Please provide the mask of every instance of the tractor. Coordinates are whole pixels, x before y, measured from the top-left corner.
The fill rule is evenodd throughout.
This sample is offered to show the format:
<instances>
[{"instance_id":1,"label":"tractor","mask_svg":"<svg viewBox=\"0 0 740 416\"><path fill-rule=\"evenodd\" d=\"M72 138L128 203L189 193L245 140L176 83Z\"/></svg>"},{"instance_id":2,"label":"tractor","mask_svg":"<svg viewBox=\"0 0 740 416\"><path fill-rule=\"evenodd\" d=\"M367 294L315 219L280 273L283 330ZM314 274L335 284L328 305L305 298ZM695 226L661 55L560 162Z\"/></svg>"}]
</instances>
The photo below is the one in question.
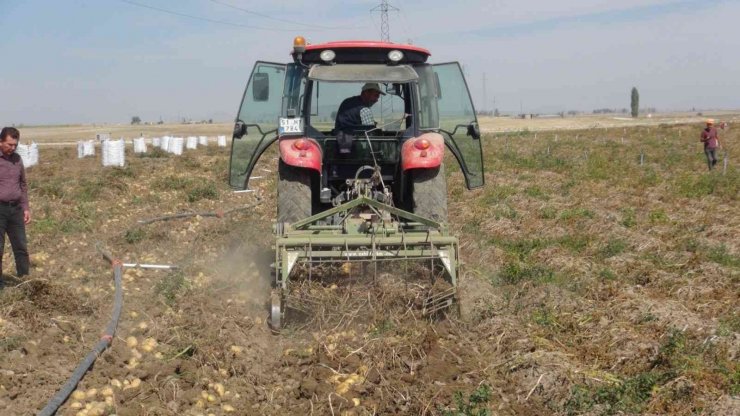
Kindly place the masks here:
<instances>
[{"instance_id":1,"label":"tractor","mask_svg":"<svg viewBox=\"0 0 740 416\"><path fill-rule=\"evenodd\" d=\"M377 265L379 261L410 260L428 261L432 269L449 283L450 289L440 293L430 293L424 302L424 314L433 314L450 307L455 302L459 259L457 239L448 232L447 190L444 162L446 148L458 163L468 190L485 185L480 133L475 111L461 66L456 62L429 64L429 50L414 45L372 41L343 41L309 44L300 35L294 39L291 64L256 61L245 90L234 126L229 169L230 185L237 189L248 189L251 174L261 155L276 141L279 148L276 220L270 324L277 331L284 322L292 270L298 263L307 264L310 270L313 265L335 262L362 262ZM338 110L344 99L358 95L368 83L381 89L378 102L371 106L374 123L341 131L337 129Z\"/></svg>"}]
</instances>

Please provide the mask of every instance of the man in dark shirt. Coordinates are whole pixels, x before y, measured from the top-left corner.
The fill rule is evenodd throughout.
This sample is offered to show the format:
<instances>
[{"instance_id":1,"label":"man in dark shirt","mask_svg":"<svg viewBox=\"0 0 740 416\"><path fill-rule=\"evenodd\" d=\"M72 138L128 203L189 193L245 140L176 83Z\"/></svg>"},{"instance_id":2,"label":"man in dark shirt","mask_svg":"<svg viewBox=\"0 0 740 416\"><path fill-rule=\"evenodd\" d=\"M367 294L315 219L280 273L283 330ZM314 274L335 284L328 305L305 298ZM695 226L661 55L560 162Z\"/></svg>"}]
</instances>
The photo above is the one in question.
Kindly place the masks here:
<instances>
[{"instance_id":1,"label":"man in dark shirt","mask_svg":"<svg viewBox=\"0 0 740 416\"><path fill-rule=\"evenodd\" d=\"M335 131L339 148L339 152L344 154L350 153L352 142L354 132L358 130L369 130L375 128L375 122L371 108L379 99L380 95L386 95L381 91L378 83L365 83L362 88L360 95L347 98L341 104L337 112L335 123Z\"/></svg>"},{"instance_id":2,"label":"man in dark shirt","mask_svg":"<svg viewBox=\"0 0 740 416\"><path fill-rule=\"evenodd\" d=\"M2 258L5 242L5 233L8 235L15 258L17 275L22 276L29 274L29 257L25 229L25 225L29 223L31 219L28 200L26 177L22 159L15 151L20 137L19 131L12 127L4 127L0 133L0 273L2 269Z\"/></svg>"}]
</instances>

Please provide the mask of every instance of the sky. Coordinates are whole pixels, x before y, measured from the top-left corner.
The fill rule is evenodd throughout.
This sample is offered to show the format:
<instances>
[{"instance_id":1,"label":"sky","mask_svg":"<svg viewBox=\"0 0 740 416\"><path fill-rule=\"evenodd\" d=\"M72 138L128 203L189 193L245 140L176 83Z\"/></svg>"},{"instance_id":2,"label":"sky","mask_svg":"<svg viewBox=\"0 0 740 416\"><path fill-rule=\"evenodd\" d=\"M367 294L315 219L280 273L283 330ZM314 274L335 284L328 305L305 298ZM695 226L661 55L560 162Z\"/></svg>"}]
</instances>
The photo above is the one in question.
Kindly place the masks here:
<instances>
[{"instance_id":1,"label":"sky","mask_svg":"<svg viewBox=\"0 0 740 416\"><path fill-rule=\"evenodd\" d=\"M254 61L288 62L294 36L301 35L313 43L341 40L379 40L381 36L381 14L374 10L381 0L363 1L341 0L176 0L0 0L0 125L22 125L97 123L128 123L134 115L145 121L178 121L183 119L233 121ZM740 109L740 0L457 0L390 0L388 23L391 41L419 45L432 51L430 62L461 62L477 109L510 112L550 113L573 110L590 112L599 108L629 108L631 87L639 89L641 107L654 107L661 111L727 109Z\"/></svg>"}]
</instances>

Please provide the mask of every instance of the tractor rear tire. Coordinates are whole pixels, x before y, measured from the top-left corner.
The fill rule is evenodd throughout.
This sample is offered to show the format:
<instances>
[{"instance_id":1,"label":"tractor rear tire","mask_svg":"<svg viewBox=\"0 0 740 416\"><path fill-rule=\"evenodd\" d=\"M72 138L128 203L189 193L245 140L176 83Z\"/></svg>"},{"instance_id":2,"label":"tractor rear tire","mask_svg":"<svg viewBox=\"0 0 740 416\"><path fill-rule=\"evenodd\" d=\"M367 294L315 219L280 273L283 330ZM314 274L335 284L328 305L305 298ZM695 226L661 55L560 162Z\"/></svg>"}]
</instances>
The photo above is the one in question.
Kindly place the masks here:
<instances>
[{"instance_id":1,"label":"tractor rear tire","mask_svg":"<svg viewBox=\"0 0 740 416\"><path fill-rule=\"evenodd\" d=\"M413 205L413 213L440 223L447 223L448 214L447 199L447 190L446 179L444 173L444 164L436 168L422 168L411 170L411 189Z\"/></svg>"},{"instance_id":2,"label":"tractor rear tire","mask_svg":"<svg viewBox=\"0 0 740 416\"><path fill-rule=\"evenodd\" d=\"M280 159L278 168L279 178L277 192L277 222L293 223L311 216L312 210L311 171L304 168L299 168L288 165Z\"/></svg>"}]
</instances>

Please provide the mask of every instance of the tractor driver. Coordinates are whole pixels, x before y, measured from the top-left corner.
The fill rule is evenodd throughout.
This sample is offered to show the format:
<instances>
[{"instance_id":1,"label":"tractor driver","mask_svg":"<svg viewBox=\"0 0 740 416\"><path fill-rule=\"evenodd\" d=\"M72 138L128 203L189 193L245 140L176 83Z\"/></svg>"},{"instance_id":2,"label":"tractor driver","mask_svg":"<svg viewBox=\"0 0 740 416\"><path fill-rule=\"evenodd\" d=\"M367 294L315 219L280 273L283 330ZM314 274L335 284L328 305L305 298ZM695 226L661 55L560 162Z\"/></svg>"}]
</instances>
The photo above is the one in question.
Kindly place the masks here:
<instances>
[{"instance_id":1,"label":"tractor driver","mask_svg":"<svg viewBox=\"0 0 740 416\"><path fill-rule=\"evenodd\" d=\"M337 141L340 154L349 154L351 151L354 132L358 130L369 130L375 128L376 124L371 108L379 99L380 95L386 95L381 91L378 83L365 83L362 88L360 95L347 98L341 104L337 112L335 123L335 132L337 136Z\"/></svg>"}]
</instances>

